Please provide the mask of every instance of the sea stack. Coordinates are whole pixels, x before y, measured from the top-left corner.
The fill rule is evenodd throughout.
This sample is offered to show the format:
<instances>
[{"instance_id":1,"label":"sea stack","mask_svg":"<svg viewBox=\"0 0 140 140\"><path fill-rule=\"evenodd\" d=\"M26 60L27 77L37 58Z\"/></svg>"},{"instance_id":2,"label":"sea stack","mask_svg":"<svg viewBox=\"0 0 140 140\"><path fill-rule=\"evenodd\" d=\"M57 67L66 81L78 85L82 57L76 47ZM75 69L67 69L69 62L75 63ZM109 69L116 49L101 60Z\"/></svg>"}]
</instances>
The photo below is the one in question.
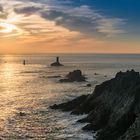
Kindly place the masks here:
<instances>
[{"instance_id":1,"label":"sea stack","mask_svg":"<svg viewBox=\"0 0 140 140\"><path fill-rule=\"evenodd\" d=\"M56 62L52 63L51 66L63 66L59 61L59 57L56 57Z\"/></svg>"}]
</instances>

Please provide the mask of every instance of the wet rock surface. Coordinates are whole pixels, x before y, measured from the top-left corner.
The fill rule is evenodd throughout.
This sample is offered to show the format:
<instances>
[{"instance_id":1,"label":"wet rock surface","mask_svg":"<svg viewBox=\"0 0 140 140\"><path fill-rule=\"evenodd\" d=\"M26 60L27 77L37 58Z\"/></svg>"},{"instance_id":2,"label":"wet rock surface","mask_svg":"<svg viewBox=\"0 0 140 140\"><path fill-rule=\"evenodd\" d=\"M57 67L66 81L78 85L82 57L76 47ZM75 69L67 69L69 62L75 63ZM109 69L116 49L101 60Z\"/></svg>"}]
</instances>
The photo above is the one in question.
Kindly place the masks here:
<instances>
[{"instance_id":1,"label":"wet rock surface","mask_svg":"<svg viewBox=\"0 0 140 140\"><path fill-rule=\"evenodd\" d=\"M60 82L76 82L74 81L78 82L82 82L86 81L86 79L84 75L83 77L81 70L75 70L71 72L66 75L66 78L62 79L60 79Z\"/></svg>"},{"instance_id":2,"label":"wet rock surface","mask_svg":"<svg viewBox=\"0 0 140 140\"><path fill-rule=\"evenodd\" d=\"M138 73L133 70L125 72L120 72L116 74L115 78L112 79L104 82L101 84L96 86L94 92L90 95L84 95L77 98L71 101L57 105L52 106L51 108L54 109L60 109L64 111L71 111L72 114L87 114L89 115L85 118L78 121L81 122L87 122L88 124L82 129L87 130L93 130L98 132L97 135L97 140L140 140L140 74Z\"/></svg>"}]
</instances>

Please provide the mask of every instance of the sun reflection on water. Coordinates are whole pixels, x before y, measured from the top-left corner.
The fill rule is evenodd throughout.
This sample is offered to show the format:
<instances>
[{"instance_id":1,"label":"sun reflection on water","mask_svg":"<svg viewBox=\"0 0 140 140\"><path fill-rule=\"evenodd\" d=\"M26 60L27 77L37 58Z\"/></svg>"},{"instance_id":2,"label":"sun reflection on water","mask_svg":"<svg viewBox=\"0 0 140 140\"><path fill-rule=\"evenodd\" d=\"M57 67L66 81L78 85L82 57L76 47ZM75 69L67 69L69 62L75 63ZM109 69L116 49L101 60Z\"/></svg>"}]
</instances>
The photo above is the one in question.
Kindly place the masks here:
<instances>
[{"instance_id":1,"label":"sun reflection on water","mask_svg":"<svg viewBox=\"0 0 140 140\"><path fill-rule=\"evenodd\" d=\"M77 96L83 92L85 88L80 86L78 89L78 84L61 84L55 81L59 79L52 79L46 78L52 75L59 75L57 74L63 75L67 71L59 69L53 69L46 66L46 58L43 65L42 62L42 57L39 65L38 63L28 64L24 66L21 62L28 56L12 56L8 55L6 56L0 56L0 138L12 140L13 139L28 139L32 138L37 139L54 139L52 140L66 139L72 137L84 137L81 128L82 126L75 127L75 116L68 117L70 115L64 113L50 110L48 107L53 104L60 101L67 99L71 96L75 97L76 92ZM66 70L69 71L68 66ZM32 60L28 58L28 60ZM85 137L87 136L85 133ZM89 90L89 88L86 89Z\"/></svg>"},{"instance_id":2,"label":"sun reflection on water","mask_svg":"<svg viewBox=\"0 0 140 140\"><path fill-rule=\"evenodd\" d=\"M17 93L15 89L16 89L17 84L19 84L18 76L16 74L16 68L15 64L7 62L5 61L9 60L12 61L13 59L12 57L4 56L3 58L2 56L2 61L0 65L0 127L2 128L4 124L4 123L10 115L12 115L15 110L14 111L14 107L12 103L13 101L14 103L14 97L15 97Z\"/></svg>"}]
</instances>

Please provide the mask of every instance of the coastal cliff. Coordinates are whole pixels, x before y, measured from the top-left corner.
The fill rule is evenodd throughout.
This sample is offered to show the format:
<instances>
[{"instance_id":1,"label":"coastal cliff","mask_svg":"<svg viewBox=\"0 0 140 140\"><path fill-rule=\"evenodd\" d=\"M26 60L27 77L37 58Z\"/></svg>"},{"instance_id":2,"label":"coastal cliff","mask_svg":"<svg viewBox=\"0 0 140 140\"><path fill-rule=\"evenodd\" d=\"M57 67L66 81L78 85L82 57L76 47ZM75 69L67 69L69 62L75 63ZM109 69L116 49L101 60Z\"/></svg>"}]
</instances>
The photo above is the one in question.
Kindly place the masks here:
<instances>
[{"instance_id":1,"label":"coastal cliff","mask_svg":"<svg viewBox=\"0 0 140 140\"><path fill-rule=\"evenodd\" d=\"M78 121L81 122L86 122L89 124L82 128L85 130L93 130L98 132L97 135L97 140L140 140L140 74L138 73L133 70L125 72L120 72L116 74L115 78L112 79L104 82L101 84L96 86L94 91L92 94L88 95L83 95L71 101L57 105L54 105L50 107L53 109L60 109L64 111L71 111L72 114L87 114L89 115L85 118Z\"/></svg>"}]
</instances>

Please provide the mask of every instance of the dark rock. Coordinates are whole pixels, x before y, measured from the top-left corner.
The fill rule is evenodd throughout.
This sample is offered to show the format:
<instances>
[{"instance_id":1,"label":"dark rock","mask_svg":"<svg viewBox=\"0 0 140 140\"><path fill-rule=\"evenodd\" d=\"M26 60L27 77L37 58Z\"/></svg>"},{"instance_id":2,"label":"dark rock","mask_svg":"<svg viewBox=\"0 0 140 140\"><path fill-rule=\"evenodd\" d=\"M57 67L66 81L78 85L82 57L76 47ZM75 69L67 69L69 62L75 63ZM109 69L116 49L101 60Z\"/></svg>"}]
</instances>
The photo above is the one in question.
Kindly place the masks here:
<instances>
[{"instance_id":1,"label":"dark rock","mask_svg":"<svg viewBox=\"0 0 140 140\"><path fill-rule=\"evenodd\" d=\"M98 73L94 73L94 75L100 75Z\"/></svg>"},{"instance_id":2,"label":"dark rock","mask_svg":"<svg viewBox=\"0 0 140 140\"><path fill-rule=\"evenodd\" d=\"M85 99L88 95L81 95L83 96L78 97L75 99L71 101L57 105L56 104L50 107L50 108L55 109L60 109L64 111L71 111L72 109L78 107L76 106L80 106L80 105Z\"/></svg>"},{"instance_id":3,"label":"dark rock","mask_svg":"<svg viewBox=\"0 0 140 140\"><path fill-rule=\"evenodd\" d=\"M59 76L49 76L46 78L60 78L62 76L57 75Z\"/></svg>"},{"instance_id":4,"label":"dark rock","mask_svg":"<svg viewBox=\"0 0 140 140\"><path fill-rule=\"evenodd\" d=\"M88 84L85 86L90 87L91 87L91 84Z\"/></svg>"},{"instance_id":5,"label":"dark rock","mask_svg":"<svg viewBox=\"0 0 140 140\"><path fill-rule=\"evenodd\" d=\"M26 113L24 112L19 112L19 116L26 116Z\"/></svg>"},{"instance_id":6,"label":"dark rock","mask_svg":"<svg viewBox=\"0 0 140 140\"><path fill-rule=\"evenodd\" d=\"M23 65L26 65L26 61L24 59L23 61Z\"/></svg>"},{"instance_id":7,"label":"dark rock","mask_svg":"<svg viewBox=\"0 0 140 140\"><path fill-rule=\"evenodd\" d=\"M127 128L127 131L122 135L124 136L121 136L119 140L140 140L140 114L136 116L136 120L135 121L131 126L128 130Z\"/></svg>"},{"instance_id":8,"label":"dark rock","mask_svg":"<svg viewBox=\"0 0 140 140\"><path fill-rule=\"evenodd\" d=\"M54 109L60 109L65 110L72 111L72 114L79 114L88 113L87 117L81 120L78 121L81 122L87 122L88 124L82 129L87 130L94 130L98 132L97 136L97 140L139 140L140 136L140 74L138 73L133 70L125 72L120 72L116 74L115 78L112 79L102 83L102 84L96 86L94 91L91 95L81 96L71 101L59 105L55 105Z\"/></svg>"},{"instance_id":9,"label":"dark rock","mask_svg":"<svg viewBox=\"0 0 140 140\"><path fill-rule=\"evenodd\" d=\"M63 65L59 62L59 57L56 57L56 62L52 63L51 66L65 66Z\"/></svg>"},{"instance_id":10,"label":"dark rock","mask_svg":"<svg viewBox=\"0 0 140 140\"><path fill-rule=\"evenodd\" d=\"M60 79L60 82L72 82L76 81L77 82L81 82L86 81L86 79L82 74L81 70L73 70L75 71L68 73L70 74L67 74L65 79Z\"/></svg>"}]
</instances>

